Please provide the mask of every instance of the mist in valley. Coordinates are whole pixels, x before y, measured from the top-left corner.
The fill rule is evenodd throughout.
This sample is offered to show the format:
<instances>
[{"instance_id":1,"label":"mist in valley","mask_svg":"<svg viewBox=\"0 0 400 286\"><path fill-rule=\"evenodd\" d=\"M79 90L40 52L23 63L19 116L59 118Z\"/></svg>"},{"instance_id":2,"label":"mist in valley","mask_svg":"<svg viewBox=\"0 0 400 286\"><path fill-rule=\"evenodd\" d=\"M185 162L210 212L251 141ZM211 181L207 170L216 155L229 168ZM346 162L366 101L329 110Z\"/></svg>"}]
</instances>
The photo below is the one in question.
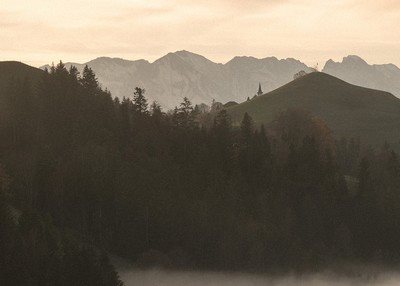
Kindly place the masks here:
<instances>
[{"instance_id":1,"label":"mist in valley","mask_svg":"<svg viewBox=\"0 0 400 286\"><path fill-rule=\"evenodd\" d=\"M146 286L266 286L342 286L356 285L373 286L392 286L399 285L400 277L399 273L389 271L385 272L367 271L352 275L339 275L327 272L326 273L307 275L292 275L271 277L263 275L222 273L202 272L179 272L159 270L132 270L124 269L119 272L121 279L126 286L133 286L137 285Z\"/></svg>"}]
</instances>

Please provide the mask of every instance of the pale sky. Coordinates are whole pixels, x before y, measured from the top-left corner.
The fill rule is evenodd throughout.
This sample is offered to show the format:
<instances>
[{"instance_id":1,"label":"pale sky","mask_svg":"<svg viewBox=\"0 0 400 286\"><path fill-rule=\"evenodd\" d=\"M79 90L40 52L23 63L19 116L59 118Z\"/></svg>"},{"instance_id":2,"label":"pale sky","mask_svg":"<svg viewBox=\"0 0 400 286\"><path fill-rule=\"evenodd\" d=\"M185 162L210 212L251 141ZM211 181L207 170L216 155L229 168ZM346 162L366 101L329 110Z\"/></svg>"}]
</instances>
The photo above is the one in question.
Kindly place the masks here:
<instances>
[{"instance_id":1,"label":"pale sky","mask_svg":"<svg viewBox=\"0 0 400 286\"><path fill-rule=\"evenodd\" d=\"M341 60L344 55L356 54L362 57L370 63L393 63L400 66L400 0L199 0L195 1L181 0L0 0L0 60L17 60L36 66L61 60L65 62L85 62L100 56L119 57L132 60L143 58L152 61L167 53L183 49L201 54L214 61L225 63L238 54L261 58L271 56L282 58L293 57L311 65L318 63L322 66L327 59Z\"/></svg>"}]
</instances>

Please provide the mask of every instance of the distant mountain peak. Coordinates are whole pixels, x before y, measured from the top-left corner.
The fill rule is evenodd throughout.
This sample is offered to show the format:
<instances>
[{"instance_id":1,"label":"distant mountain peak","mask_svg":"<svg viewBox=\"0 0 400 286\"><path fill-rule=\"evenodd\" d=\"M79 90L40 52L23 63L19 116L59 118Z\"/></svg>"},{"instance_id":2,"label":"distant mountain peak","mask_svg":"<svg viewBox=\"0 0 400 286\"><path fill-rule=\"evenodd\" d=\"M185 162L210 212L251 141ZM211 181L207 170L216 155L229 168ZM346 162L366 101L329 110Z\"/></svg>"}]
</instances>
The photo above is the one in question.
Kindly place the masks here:
<instances>
[{"instance_id":1,"label":"distant mountain peak","mask_svg":"<svg viewBox=\"0 0 400 286\"><path fill-rule=\"evenodd\" d=\"M284 60L290 62L295 62L300 63L302 62L294 58L288 57L290 58L282 59L280 60Z\"/></svg>"},{"instance_id":2,"label":"distant mountain peak","mask_svg":"<svg viewBox=\"0 0 400 286\"><path fill-rule=\"evenodd\" d=\"M255 62L259 60L259 59L256 58L251 56L236 56L231 59L231 60L226 63L226 65L242 63L247 62Z\"/></svg>"},{"instance_id":3,"label":"distant mountain peak","mask_svg":"<svg viewBox=\"0 0 400 286\"><path fill-rule=\"evenodd\" d=\"M269 56L271 57L267 57L263 58L263 60L272 61L280 61L277 57L273 56ZM284 60L286 59L281 59Z\"/></svg>"},{"instance_id":4,"label":"distant mountain peak","mask_svg":"<svg viewBox=\"0 0 400 286\"><path fill-rule=\"evenodd\" d=\"M335 62L334 60L330 59L325 63L325 67L323 68L336 65L368 65L368 64L365 60L360 57L356 55L349 55L345 57L344 56L341 62Z\"/></svg>"},{"instance_id":5,"label":"distant mountain peak","mask_svg":"<svg viewBox=\"0 0 400 286\"><path fill-rule=\"evenodd\" d=\"M89 65L94 63L109 64L122 64L120 65L127 64L135 62L133 61L124 59L116 57L99 57L92 60L87 63Z\"/></svg>"},{"instance_id":6,"label":"distant mountain peak","mask_svg":"<svg viewBox=\"0 0 400 286\"><path fill-rule=\"evenodd\" d=\"M332 59L328 59L330 60L326 61L325 66L335 64L336 62Z\"/></svg>"},{"instance_id":7,"label":"distant mountain peak","mask_svg":"<svg viewBox=\"0 0 400 286\"><path fill-rule=\"evenodd\" d=\"M172 52L170 52L166 54L160 58L154 61L153 63L166 62L166 61L177 60L181 59L181 57L175 52L176 53Z\"/></svg>"},{"instance_id":8,"label":"distant mountain peak","mask_svg":"<svg viewBox=\"0 0 400 286\"><path fill-rule=\"evenodd\" d=\"M342 63L355 63L368 65L368 64L365 60L360 57L356 55L349 55L345 57L344 57L342 61Z\"/></svg>"},{"instance_id":9,"label":"distant mountain peak","mask_svg":"<svg viewBox=\"0 0 400 286\"><path fill-rule=\"evenodd\" d=\"M183 50L173 53L186 61L188 61L194 64L197 62L202 62L212 64L218 64L214 62L201 55L189 51Z\"/></svg>"},{"instance_id":10,"label":"distant mountain peak","mask_svg":"<svg viewBox=\"0 0 400 286\"><path fill-rule=\"evenodd\" d=\"M381 65L384 66L393 71L398 72L400 73L400 68L397 66L391 63L387 64Z\"/></svg>"},{"instance_id":11,"label":"distant mountain peak","mask_svg":"<svg viewBox=\"0 0 400 286\"><path fill-rule=\"evenodd\" d=\"M392 64L372 65L369 64L359 56L355 55L350 55L343 58L342 62L335 62L332 60L327 61L323 70L321 71L332 75L353 84L370 88L387 91L397 96L400 96L400 69L396 66Z\"/></svg>"},{"instance_id":12,"label":"distant mountain peak","mask_svg":"<svg viewBox=\"0 0 400 286\"><path fill-rule=\"evenodd\" d=\"M121 60L121 58L113 57L115 58L110 57L102 56L100 57L98 57L93 60L94 61L102 61L117 60Z\"/></svg>"},{"instance_id":13,"label":"distant mountain peak","mask_svg":"<svg viewBox=\"0 0 400 286\"><path fill-rule=\"evenodd\" d=\"M190 56L199 57L206 58L203 56L198 54L185 50L178 50L180 51L175 51L177 52L173 53L179 56Z\"/></svg>"}]
</instances>

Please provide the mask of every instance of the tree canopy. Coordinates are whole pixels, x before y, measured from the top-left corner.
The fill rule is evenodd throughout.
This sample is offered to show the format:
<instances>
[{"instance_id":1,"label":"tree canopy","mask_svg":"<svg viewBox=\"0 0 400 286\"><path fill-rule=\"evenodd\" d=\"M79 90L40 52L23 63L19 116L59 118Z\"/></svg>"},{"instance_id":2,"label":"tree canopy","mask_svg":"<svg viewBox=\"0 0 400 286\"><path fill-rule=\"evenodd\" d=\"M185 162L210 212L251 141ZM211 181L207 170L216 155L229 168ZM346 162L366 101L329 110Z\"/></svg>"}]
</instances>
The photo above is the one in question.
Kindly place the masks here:
<instances>
[{"instance_id":1,"label":"tree canopy","mask_svg":"<svg viewBox=\"0 0 400 286\"><path fill-rule=\"evenodd\" d=\"M81 75L72 67L68 72L62 63L46 72L37 90L33 89L28 81L10 83L10 89L0 92L4 120L0 121L0 279L8 285L122 285L107 256L107 252L130 259L138 266L160 266L173 268L252 271L313 269L341 260L395 263L400 256L399 210L400 166L398 155L387 145L380 150L372 150L355 139L335 140L327 125L321 120L302 110L286 110L269 126L255 126L250 114L245 113L240 126L234 126L225 108L200 111L186 97L173 112L164 112L157 103L151 104L149 110L144 89L136 88L131 98L113 99L110 93L101 89L93 72L87 66Z\"/></svg>"}]
</instances>

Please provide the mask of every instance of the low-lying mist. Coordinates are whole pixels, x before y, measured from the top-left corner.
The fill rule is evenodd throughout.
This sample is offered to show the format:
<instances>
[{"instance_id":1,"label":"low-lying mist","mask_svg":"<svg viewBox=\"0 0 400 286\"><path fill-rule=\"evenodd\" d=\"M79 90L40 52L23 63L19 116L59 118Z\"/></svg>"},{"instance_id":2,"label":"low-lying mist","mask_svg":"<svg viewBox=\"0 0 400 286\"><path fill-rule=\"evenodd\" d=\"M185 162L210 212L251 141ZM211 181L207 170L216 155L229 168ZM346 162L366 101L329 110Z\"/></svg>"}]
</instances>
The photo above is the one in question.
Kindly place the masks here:
<instances>
[{"instance_id":1,"label":"low-lying mist","mask_svg":"<svg viewBox=\"0 0 400 286\"><path fill-rule=\"evenodd\" d=\"M343 276L326 273L309 275L292 275L277 277L271 277L258 275L200 272L177 272L158 270L149 270L145 271L137 270L126 270L119 270L120 277L126 286L134 286L138 285L143 286L266 286L346 286L350 285L377 286L391 286L400 285L400 274L392 272L381 272L377 274L372 274L367 271L358 275L352 276Z\"/></svg>"}]
</instances>

